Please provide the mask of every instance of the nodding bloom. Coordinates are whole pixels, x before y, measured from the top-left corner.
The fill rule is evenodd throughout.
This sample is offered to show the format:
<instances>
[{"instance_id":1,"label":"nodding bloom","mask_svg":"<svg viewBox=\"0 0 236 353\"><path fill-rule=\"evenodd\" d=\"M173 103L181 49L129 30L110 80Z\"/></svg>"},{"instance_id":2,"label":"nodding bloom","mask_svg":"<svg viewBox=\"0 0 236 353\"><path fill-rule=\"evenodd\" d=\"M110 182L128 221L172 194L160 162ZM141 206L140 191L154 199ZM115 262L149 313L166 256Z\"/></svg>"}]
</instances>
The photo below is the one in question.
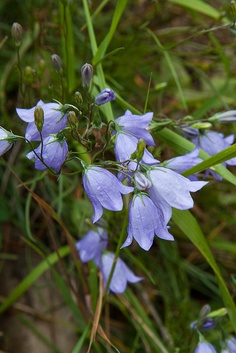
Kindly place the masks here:
<instances>
[{"instance_id":1,"label":"nodding bloom","mask_svg":"<svg viewBox=\"0 0 236 353\"><path fill-rule=\"evenodd\" d=\"M113 90L109 88L106 88L98 94L95 99L95 103L98 105L102 105L108 102L115 100L115 94Z\"/></svg>"},{"instance_id":2,"label":"nodding bloom","mask_svg":"<svg viewBox=\"0 0 236 353\"><path fill-rule=\"evenodd\" d=\"M36 106L41 106L43 110L44 114L44 121L41 134L42 134L43 139L50 134L54 134L64 129L66 125L67 121L67 115L62 112L63 106L58 103L44 103L41 99ZM40 141L41 137L39 132L35 123L35 119L34 115L35 107L29 109L17 108L16 107L16 111L20 119L28 123L26 130L25 137L27 139L30 141Z\"/></svg>"},{"instance_id":3,"label":"nodding bloom","mask_svg":"<svg viewBox=\"0 0 236 353\"><path fill-rule=\"evenodd\" d=\"M83 183L85 191L92 204L94 210L93 223L100 219L103 213L103 207L109 210L116 211L120 211L123 207L123 202L121 194L127 194L133 191L133 187L126 186L121 183L112 173L103 168L91 165L85 168L83 179Z\"/></svg>"},{"instance_id":4,"label":"nodding bloom","mask_svg":"<svg viewBox=\"0 0 236 353\"><path fill-rule=\"evenodd\" d=\"M196 348L194 352L195 353L217 353L217 351L215 349L210 343L206 342L200 342Z\"/></svg>"},{"instance_id":5,"label":"nodding bloom","mask_svg":"<svg viewBox=\"0 0 236 353\"><path fill-rule=\"evenodd\" d=\"M155 144L153 138L147 129L153 117L153 112L149 112L143 115L137 115L133 114L128 110L127 110L124 115L114 120L117 132L122 131L127 133L135 137L139 140L139 139L143 139L149 147L150 146L154 146Z\"/></svg>"},{"instance_id":6,"label":"nodding bloom","mask_svg":"<svg viewBox=\"0 0 236 353\"><path fill-rule=\"evenodd\" d=\"M25 156L29 159L35 159L35 168L39 170L43 170L47 169L47 166L54 169L58 173L60 170L62 165L65 161L68 151L68 147L67 143L65 139L57 139L56 135L52 135L45 138L41 144L33 151L30 152Z\"/></svg>"},{"instance_id":7,"label":"nodding bloom","mask_svg":"<svg viewBox=\"0 0 236 353\"><path fill-rule=\"evenodd\" d=\"M115 268L112 277L111 281L109 285L109 290L117 294L123 293L126 289L128 282L133 283L139 282L142 278L135 275L128 267L119 257L116 262ZM108 280L112 269L115 257L115 253L107 252L102 255L101 268L100 267L102 274L105 287L106 285Z\"/></svg>"},{"instance_id":8,"label":"nodding bloom","mask_svg":"<svg viewBox=\"0 0 236 353\"><path fill-rule=\"evenodd\" d=\"M170 240L174 240L173 236L169 233L165 221L162 210L156 206L148 196L142 193L139 193L133 197L130 203L129 210L128 236L125 242L122 247L129 246L134 238L138 243L140 247L147 251L152 246L155 234L161 239Z\"/></svg>"},{"instance_id":9,"label":"nodding bloom","mask_svg":"<svg viewBox=\"0 0 236 353\"><path fill-rule=\"evenodd\" d=\"M185 210L193 207L193 200L189 192L195 192L201 189L208 182L200 181L192 181L175 172L168 168L155 166L156 167L150 167L147 175L143 174L136 173L135 178L136 186L144 191L143 184L146 177L151 182L147 182L147 192L155 205L162 210L165 222L166 225L171 217L172 213L171 206L178 209Z\"/></svg>"},{"instance_id":10,"label":"nodding bloom","mask_svg":"<svg viewBox=\"0 0 236 353\"><path fill-rule=\"evenodd\" d=\"M101 266L101 261L102 251L107 248L108 239L108 235L106 231L102 228L98 226L97 231L93 230L88 231L84 237L76 243L76 247L79 252L80 257L82 262L87 262L93 259L97 266Z\"/></svg>"},{"instance_id":11,"label":"nodding bloom","mask_svg":"<svg viewBox=\"0 0 236 353\"><path fill-rule=\"evenodd\" d=\"M116 135L114 150L115 150L116 161L123 162L130 160L131 156L137 149L138 142L139 140L135 137L126 133L120 132ZM159 163L159 161L155 159L149 151L148 151L145 147L143 156L141 162L142 163L149 165L151 165ZM128 166L131 171L135 171L137 167L137 163L133 161L131 162L130 162Z\"/></svg>"},{"instance_id":12,"label":"nodding bloom","mask_svg":"<svg viewBox=\"0 0 236 353\"><path fill-rule=\"evenodd\" d=\"M236 338L233 337L231 338L226 341L227 347L228 349L225 351L228 353L236 353Z\"/></svg>"},{"instance_id":13,"label":"nodding bloom","mask_svg":"<svg viewBox=\"0 0 236 353\"><path fill-rule=\"evenodd\" d=\"M181 174L183 172L198 164L202 162L202 159L198 157L199 151L200 150L199 148L195 148L193 151L182 156L178 156L171 159L165 161L164 164L167 167ZM194 179L189 177L188 178L192 180ZM197 176L196 178L194 180L197 180Z\"/></svg>"},{"instance_id":14,"label":"nodding bloom","mask_svg":"<svg viewBox=\"0 0 236 353\"><path fill-rule=\"evenodd\" d=\"M197 320L193 322L190 324L190 328L194 330L206 331L210 330L216 326L216 321L212 318L206 318L201 322L199 324L199 320Z\"/></svg>"},{"instance_id":15,"label":"nodding bloom","mask_svg":"<svg viewBox=\"0 0 236 353\"><path fill-rule=\"evenodd\" d=\"M6 130L2 127L0 127L0 156L1 156L6 152L12 147L12 141L13 141L17 138L10 132Z\"/></svg>"}]
</instances>

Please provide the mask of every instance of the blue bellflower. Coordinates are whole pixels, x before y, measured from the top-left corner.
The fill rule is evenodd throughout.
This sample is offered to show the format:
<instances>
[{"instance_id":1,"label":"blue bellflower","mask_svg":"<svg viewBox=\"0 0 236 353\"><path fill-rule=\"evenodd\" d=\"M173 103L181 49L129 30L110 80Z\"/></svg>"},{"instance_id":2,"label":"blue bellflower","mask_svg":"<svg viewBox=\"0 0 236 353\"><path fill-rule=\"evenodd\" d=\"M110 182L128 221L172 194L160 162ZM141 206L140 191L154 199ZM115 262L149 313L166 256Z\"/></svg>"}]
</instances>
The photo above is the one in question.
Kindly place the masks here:
<instances>
[{"instance_id":1,"label":"blue bellflower","mask_svg":"<svg viewBox=\"0 0 236 353\"><path fill-rule=\"evenodd\" d=\"M39 170L43 170L47 169L46 165L51 168L55 169L55 170L58 174L60 170L62 165L65 161L68 151L68 146L66 141L64 138L62 141L58 139L55 135L53 135L46 137L43 141L43 145L42 147L42 142L35 150L36 154L35 155L34 151L29 152L26 156L28 159L34 159L35 161L35 168ZM37 157L37 155L41 158L43 159L44 163Z\"/></svg>"},{"instance_id":2,"label":"blue bellflower","mask_svg":"<svg viewBox=\"0 0 236 353\"><path fill-rule=\"evenodd\" d=\"M163 167L151 167L146 177L143 173L142 175L142 179L139 173L136 173L135 178L136 186L144 190L143 185L143 181L147 177L152 184L146 183L148 186L147 191L151 199L156 206L162 210L165 224L167 224L171 217L172 213L171 207L183 210L188 209L193 207L193 200L189 192L195 192L201 189L208 182L200 181L192 181L175 172L170 169Z\"/></svg>"},{"instance_id":3,"label":"blue bellflower","mask_svg":"<svg viewBox=\"0 0 236 353\"><path fill-rule=\"evenodd\" d=\"M96 97L95 99L95 103L98 105L102 105L108 102L115 100L115 94L113 90L109 88L106 88L100 92Z\"/></svg>"},{"instance_id":4,"label":"blue bellflower","mask_svg":"<svg viewBox=\"0 0 236 353\"><path fill-rule=\"evenodd\" d=\"M87 262L93 259L97 266L101 266L101 261L102 251L107 248L108 238L107 232L102 228L98 226L97 231L92 230L88 231L84 237L76 243L76 247L79 253L81 261L84 262L82 263Z\"/></svg>"},{"instance_id":5,"label":"blue bellflower","mask_svg":"<svg viewBox=\"0 0 236 353\"><path fill-rule=\"evenodd\" d=\"M139 282L142 278L135 275L120 258L118 258L115 267L110 284L109 285L109 289L113 292L117 294L123 293L126 289L127 285L128 282L133 283ZM102 255L102 259L101 270L105 287L112 269L115 256L116 255L110 252L107 252Z\"/></svg>"},{"instance_id":6,"label":"blue bellflower","mask_svg":"<svg viewBox=\"0 0 236 353\"><path fill-rule=\"evenodd\" d=\"M116 160L120 162L124 162L130 159L131 155L136 151L138 143L138 139L131 135L126 134L128 133L119 132L116 136L114 149L115 151ZM151 165L159 163L159 161L155 159L149 151L148 151L145 147L143 156L141 162L142 163L149 165ZM137 167L137 163L135 162L130 162L129 165L129 169L134 171Z\"/></svg>"},{"instance_id":7,"label":"blue bellflower","mask_svg":"<svg viewBox=\"0 0 236 353\"><path fill-rule=\"evenodd\" d=\"M236 353L236 338L232 337L233 338L228 339L226 342L230 353Z\"/></svg>"},{"instance_id":8,"label":"blue bellflower","mask_svg":"<svg viewBox=\"0 0 236 353\"><path fill-rule=\"evenodd\" d=\"M13 140L10 138L11 134L10 132L1 127L0 128L0 156L1 156L6 152L12 147L12 143L9 141Z\"/></svg>"},{"instance_id":9,"label":"blue bellflower","mask_svg":"<svg viewBox=\"0 0 236 353\"><path fill-rule=\"evenodd\" d=\"M109 210L116 211L120 211L123 206L123 202L121 194L127 194L133 191L133 187L126 186L121 183L112 173L100 167L94 166L89 166L85 168L83 179L83 183L85 191L92 204L94 210L93 223L100 219L103 213L103 207Z\"/></svg>"},{"instance_id":10,"label":"blue bellflower","mask_svg":"<svg viewBox=\"0 0 236 353\"><path fill-rule=\"evenodd\" d=\"M217 353L217 351L215 349L210 343L206 342L200 342L196 348L194 352L195 353Z\"/></svg>"},{"instance_id":11,"label":"blue bellflower","mask_svg":"<svg viewBox=\"0 0 236 353\"><path fill-rule=\"evenodd\" d=\"M156 206L148 196L142 193L139 193L133 197L130 203L129 211L129 215L128 236L125 242L122 247L129 246L134 238L138 243L141 248L147 251L152 246L155 234L161 239L170 240L174 240L173 236L169 233L164 218L162 210Z\"/></svg>"},{"instance_id":12,"label":"blue bellflower","mask_svg":"<svg viewBox=\"0 0 236 353\"><path fill-rule=\"evenodd\" d=\"M36 106L41 106L44 112L44 121L42 131L42 137L44 138L50 134L54 134L64 129L66 125L67 121L67 115L62 113L60 110L62 106L58 103L45 103L40 100ZM35 124L35 120L34 115L35 107L29 109L17 108L16 107L16 111L20 119L28 123L26 130L25 137L27 139L30 141L40 141L41 137L39 132Z\"/></svg>"},{"instance_id":13,"label":"blue bellflower","mask_svg":"<svg viewBox=\"0 0 236 353\"><path fill-rule=\"evenodd\" d=\"M141 116L132 114L129 110L127 110L124 115L114 120L114 121L118 127L118 131L122 130L123 131L135 137L139 140L139 139L143 139L149 147L150 146L154 146L155 144L152 135L148 132L147 128L151 121L153 117L153 113L149 112Z\"/></svg>"},{"instance_id":14,"label":"blue bellflower","mask_svg":"<svg viewBox=\"0 0 236 353\"><path fill-rule=\"evenodd\" d=\"M194 166L202 162L202 159L198 157L199 151L200 150L199 148L195 148L193 151L182 156L178 156L168 160L164 163L167 167L175 171L180 174ZM189 177L187 177L191 180L197 180L197 177L193 176Z\"/></svg>"}]
</instances>

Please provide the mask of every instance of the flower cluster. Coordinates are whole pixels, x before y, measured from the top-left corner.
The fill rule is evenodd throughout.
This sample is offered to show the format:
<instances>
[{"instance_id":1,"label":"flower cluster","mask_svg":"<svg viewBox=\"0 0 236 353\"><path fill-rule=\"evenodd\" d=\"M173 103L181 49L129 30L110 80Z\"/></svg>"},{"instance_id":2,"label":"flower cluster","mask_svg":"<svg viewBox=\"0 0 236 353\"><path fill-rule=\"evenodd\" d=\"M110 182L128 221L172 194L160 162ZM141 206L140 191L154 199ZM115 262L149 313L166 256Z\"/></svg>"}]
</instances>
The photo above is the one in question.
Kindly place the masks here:
<instances>
[{"instance_id":1,"label":"flower cluster","mask_svg":"<svg viewBox=\"0 0 236 353\"><path fill-rule=\"evenodd\" d=\"M47 169L59 175L65 162L75 156L83 172L82 183L86 194L92 205L94 212L92 219L94 223L100 220L103 215L103 209L120 212L123 208L123 195L126 195L126 205L128 205L128 217L127 236L121 248L131 245L133 239L146 251L150 249L156 236L163 240L174 241L173 236L170 232L169 222L172 215L172 208L186 210L193 207L193 200L190 193L200 190L207 182L198 180L195 176L183 177L181 173L202 161L198 156L201 147L212 155L229 146L233 140L232 136L225 138L220 134L209 131L203 135L199 129L189 128L184 129L196 145L196 149L184 156L176 157L161 163L150 151L150 146L154 151L155 141L150 132L150 128L154 114L150 111L142 115L133 114L128 110L122 115L106 126L106 141L100 128L104 126L99 116L99 106L114 100L116 94L109 88L103 89L95 98L91 98L90 89L93 77L93 66L86 63L81 68L82 87L86 92L86 112L81 111L83 103L83 98L80 92L76 92L77 106L55 102L46 103L41 100L31 109L17 108L16 112L20 119L27 124L24 139L31 148L26 157L34 162L35 168L39 170ZM93 259L103 274L105 282L114 257L111 253L102 254L107 240L99 241L100 247L94 245L98 240L99 231L95 234L92 230L84 240L77 245L82 261ZM18 137L2 128L0 128L0 154L4 153L11 148L12 144ZM70 151L70 146L75 146L75 141L87 149L92 154L92 161L89 165L80 157L79 152ZM118 278L118 271L121 267L127 274L126 280L131 282L135 279L119 259L117 265L114 276ZM98 158L107 149L114 149L114 161L108 162ZM62 63L57 55L54 55L51 60L56 71L62 71ZM227 119L232 121L232 115L218 115L217 119ZM94 240L91 244L91 249L87 253L88 243L93 235ZM101 151L93 157L93 150L102 147ZM236 157L226 163L233 165L236 161ZM119 290L112 286L113 291L117 292L124 288L124 283ZM116 173L107 170L106 166L111 167Z\"/></svg>"}]
</instances>

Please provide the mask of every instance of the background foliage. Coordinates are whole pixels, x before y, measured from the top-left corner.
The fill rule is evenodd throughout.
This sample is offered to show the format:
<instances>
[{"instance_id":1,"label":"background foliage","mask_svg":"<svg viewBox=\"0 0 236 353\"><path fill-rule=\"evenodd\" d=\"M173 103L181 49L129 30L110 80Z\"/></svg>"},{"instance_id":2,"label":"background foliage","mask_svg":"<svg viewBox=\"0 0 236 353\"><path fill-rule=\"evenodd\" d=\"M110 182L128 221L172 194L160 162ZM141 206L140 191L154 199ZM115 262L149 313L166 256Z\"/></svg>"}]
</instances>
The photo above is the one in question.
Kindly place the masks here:
<instances>
[{"instance_id":1,"label":"background foliage","mask_svg":"<svg viewBox=\"0 0 236 353\"><path fill-rule=\"evenodd\" d=\"M227 1L174 0L164 1L65 1L16 1L8 0L0 3L0 109L1 125L20 134L24 134L24 127L15 113L15 107L31 107L40 99L49 102L53 99L62 100L61 78L52 68L51 55L56 53L62 58L65 71L64 83L65 87L64 100L74 105L74 92L81 90L80 68L85 62L93 63L95 71L94 94L107 86L117 91L117 99L103 108L100 113L108 120L118 117L128 108L135 112L153 111L156 117L178 120L188 115L200 120L221 111L235 108L235 94L236 76L234 14L233 4ZM14 329L9 330L10 321L25 328L42 343L42 351L34 348L33 352L79 352L88 349L93 324L98 314L95 309L100 299L97 272L93 265L82 266L74 248L74 242L81 238L90 227L88 220L92 214L91 204L83 197L80 177L60 176L59 180L47 173L32 171L32 163L24 158L28 147L19 143L0 160L1 192L0 196L1 252L0 256L1 284L1 339L2 350L14 352ZM122 258L145 280L134 286L130 286L123 296L110 295L104 299L98 332L92 350L97 352L114 351L112 344L123 352L193 352L199 338L189 330L190 323L197 318L200 308L207 303L215 310L226 306L230 312L230 322L224 316L220 321L220 329L205 336L220 348L221 329L229 334L236 330L235 299L235 258L236 210L235 181L231 174L231 183L224 179L221 183L212 179L208 186L194 196L195 206L191 211L195 219L186 212L175 211L170 230L177 241L170 243L155 239L155 244L149 252L145 252L136 245L122 251ZM158 146L155 153L161 161L189 150L188 143L163 129L154 133ZM122 212L115 214L107 211L105 215L114 247L121 231ZM19 22L24 30L19 67L11 33L12 22ZM47 327L53 324L54 330L63 330L70 339L66 349L56 335L48 336ZM236 132L234 124L216 126L217 130L228 134ZM55 303L46 301L50 291L60 299ZM33 293L33 302L27 297L27 293ZM57 316L59 309L64 309L62 317ZM42 282L37 281L48 273ZM43 290L49 291L44 298Z\"/></svg>"}]
</instances>

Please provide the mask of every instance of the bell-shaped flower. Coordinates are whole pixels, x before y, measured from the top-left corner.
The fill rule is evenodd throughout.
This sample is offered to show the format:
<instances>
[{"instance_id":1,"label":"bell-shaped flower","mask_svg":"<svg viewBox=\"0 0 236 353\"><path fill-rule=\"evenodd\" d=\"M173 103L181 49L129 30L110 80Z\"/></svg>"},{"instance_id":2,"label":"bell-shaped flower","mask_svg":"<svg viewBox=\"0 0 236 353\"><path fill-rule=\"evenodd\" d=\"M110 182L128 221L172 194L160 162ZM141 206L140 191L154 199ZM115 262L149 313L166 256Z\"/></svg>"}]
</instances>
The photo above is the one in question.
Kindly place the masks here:
<instances>
[{"instance_id":1,"label":"bell-shaped flower","mask_svg":"<svg viewBox=\"0 0 236 353\"><path fill-rule=\"evenodd\" d=\"M14 135L10 132L6 130L2 127L0 127L0 156L1 156L6 152L12 147L12 143L15 139L16 141L16 136Z\"/></svg>"},{"instance_id":2,"label":"bell-shaped flower","mask_svg":"<svg viewBox=\"0 0 236 353\"><path fill-rule=\"evenodd\" d=\"M214 347L210 343L206 342L200 342L196 348L194 352L195 353L217 353L217 352Z\"/></svg>"},{"instance_id":3,"label":"bell-shaped flower","mask_svg":"<svg viewBox=\"0 0 236 353\"><path fill-rule=\"evenodd\" d=\"M109 285L109 289L113 292L117 294L123 293L126 289L128 282L133 283L139 282L142 278L135 275L119 257L116 262L115 268ZM106 285L108 280L112 269L115 257L115 253L107 252L102 255L102 260L101 269L100 267L102 274L105 287Z\"/></svg>"},{"instance_id":4,"label":"bell-shaped flower","mask_svg":"<svg viewBox=\"0 0 236 353\"><path fill-rule=\"evenodd\" d=\"M114 150L115 150L116 161L123 162L130 160L132 154L136 151L138 143L139 140L135 137L126 133L120 132L116 135ZM159 163L159 161L155 159L149 151L145 148L141 163L144 163L148 165L151 165ZM129 169L134 171L137 167L137 163L133 162L132 162L130 163L129 164Z\"/></svg>"},{"instance_id":5,"label":"bell-shaped flower","mask_svg":"<svg viewBox=\"0 0 236 353\"><path fill-rule=\"evenodd\" d=\"M95 99L95 103L98 105L102 105L108 102L115 100L115 94L113 90L109 88L106 88L98 94Z\"/></svg>"},{"instance_id":6,"label":"bell-shaped flower","mask_svg":"<svg viewBox=\"0 0 236 353\"><path fill-rule=\"evenodd\" d=\"M231 338L226 341L227 345L228 348L230 353L236 353L236 338L233 337Z\"/></svg>"},{"instance_id":7,"label":"bell-shaped flower","mask_svg":"<svg viewBox=\"0 0 236 353\"><path fill-rule=\"evenodd\" d=\"M150 146L154 146L155 144L153 138L149 132L148 132L147 128L151 121L153 117L153 113L149 112L141 116L133 114L128 110L127 110L124 115L114 120L115 124L119 127L117 132L121 130L130 134L138 139L143 139L149 147Z\"/></svg>"},{"instance_id":8,"label":"bell-shaped flower","mask_svg":"<svg viewBox=\"0 0 236 353\"><path fill-rule=\"evenodd\" d=\"M205 151L211 156L212 156L229 147L233 144L234 140L234 135L230 135L226 137L221 133L216 132L212 131L205 131L204 134L200 133L197 137L192 138L192 142L194 143ZM236 165L236 158L233 158L225 162L226 164L231 165Z\"/></svg>"},{"instance_id":9,"label":"bell-shaped flower","mask_svg":"<svg viewBox=\"0 0 236 353\"><path fill-rule=\"evenodd\" d=\"M215 319L206 317L204 320L197 320L193 322L190 324L190 328L193 330L207 331L212 329L216 326L216 322Z\"/></svg>"},{"instance_id":10,"label":"bell-shaped flower","mask_svg":"<svg viewBox=\"0 0 236 353\"><path fill-rule=\"evenodd\" d=\"M97 266L101 266L101 261L102 251L107 248L108 238L107 232L102 228L98 226L97 231L93 230L88 231L84 237L76 243L76 247L79 253L81 261L83 262L87 262L93 259Z\"/></svg>"},{"instance_id":11,"label":"bell-shaped flower","mask_svg":"<svg viewBox=\"0 0 236 353\"><path fill-rule=\"evenodd\" d=\"M155 234L161 239L170 240L174 240L173 236L169 233L167 228L162 210L154 204L150 198L146 194L140 193L133 197L130 203L129 210L128 236L125 242L122 247L129 246L134 238L138 243L140 247L147 251L152 246Z\"/></svg>"},{"instance_id":12,"label":"bell-shaped flower","mask_svg":"<svg viewBox=\"0 0 236 353\"><path fill-rule=\"evenodd\" d=\"M193 200L189 192L195 192L201 189L208 182L200 181L192 181L175 172L170 169L162 167L154 167L148 172L148 176L152 183L152 185L147 191L153 202L158 205L162 200L168 204L172 207L183 210L188 209L193 207Z\"/></svg>"},{"instance_id":13,"label":"bell-shaped flower","mask_svg":"<svg viewBox=\"0 0 236 353\"><path fill-rule=\"evenodd\" d=\"M67 115L62 112L63 108L59 103L45 103L40 100L36 106L41 106L43 110L44 114L44 121L42 129L42 137L44 138L50 134L56 133L64 129L66 125L67 121ZM26 130L25 137L27 139L30 141L40 141L41 137L39 132L35 123L35 119L34 115L35 107L29 109L17 108L16 107L16 111L20 119L28 123Z\"/></svg>"},{"instance_id":14,"label":"bell-shaped flower","mask_svg":"<svg viewBox=\"0 0 236 353\"><path fill-rule=\"evenodd\" d=\"M66 140L57 138L56 135L52 135L45 138L41 144L33 151L30 152L25 156L29 159L35 159L35 168L39 170L44 170L48 167L53 168L58 173L60 170L62 165L65 161L68 151L68 146Z\"/></svg>"},{"instance_id":15,"label":"bell-shaped flower","mask_svg":"<svg viewBox=\"0 0 236 353\"><path fill-rule=\"evenodd\" d=\"M91 165L85 168L83 179L83 183L85 191L92 204L94 210L93 223L100 219L103 213L103 207L109 210L116 211L120 211L123 207L123 202L121 194L127 194L133 191L133 187L126 186L121 183L112 173L103 168Z\"/></svg>"},{"instance_id":16,"label":"bell-shaped flower","mask_svg":"<svg viewBox=\"0 0 236 353\"><path fill-rule=\"evenodd\" d=\"M164 164L169 168L181 174L181 173L198 164L202 162L202 159L198 157L199 152L199 148L195 148L193 151L182 156L178 156L171 159L165 161Z\"/></svg>"},{"instance_id":17,"label":"bell-shaped flower","mask_svg":"<svg viewBox=\"0 0 236 353\"><path fill-rule=\"evenodd\" d=\"M228 111L220 113L215 114L215 116L209 119L212 120L216 120L218 122L228 123L229 122L235 122L236 120L236 110L232 110Z\"/></svg>"}]
</instances>

